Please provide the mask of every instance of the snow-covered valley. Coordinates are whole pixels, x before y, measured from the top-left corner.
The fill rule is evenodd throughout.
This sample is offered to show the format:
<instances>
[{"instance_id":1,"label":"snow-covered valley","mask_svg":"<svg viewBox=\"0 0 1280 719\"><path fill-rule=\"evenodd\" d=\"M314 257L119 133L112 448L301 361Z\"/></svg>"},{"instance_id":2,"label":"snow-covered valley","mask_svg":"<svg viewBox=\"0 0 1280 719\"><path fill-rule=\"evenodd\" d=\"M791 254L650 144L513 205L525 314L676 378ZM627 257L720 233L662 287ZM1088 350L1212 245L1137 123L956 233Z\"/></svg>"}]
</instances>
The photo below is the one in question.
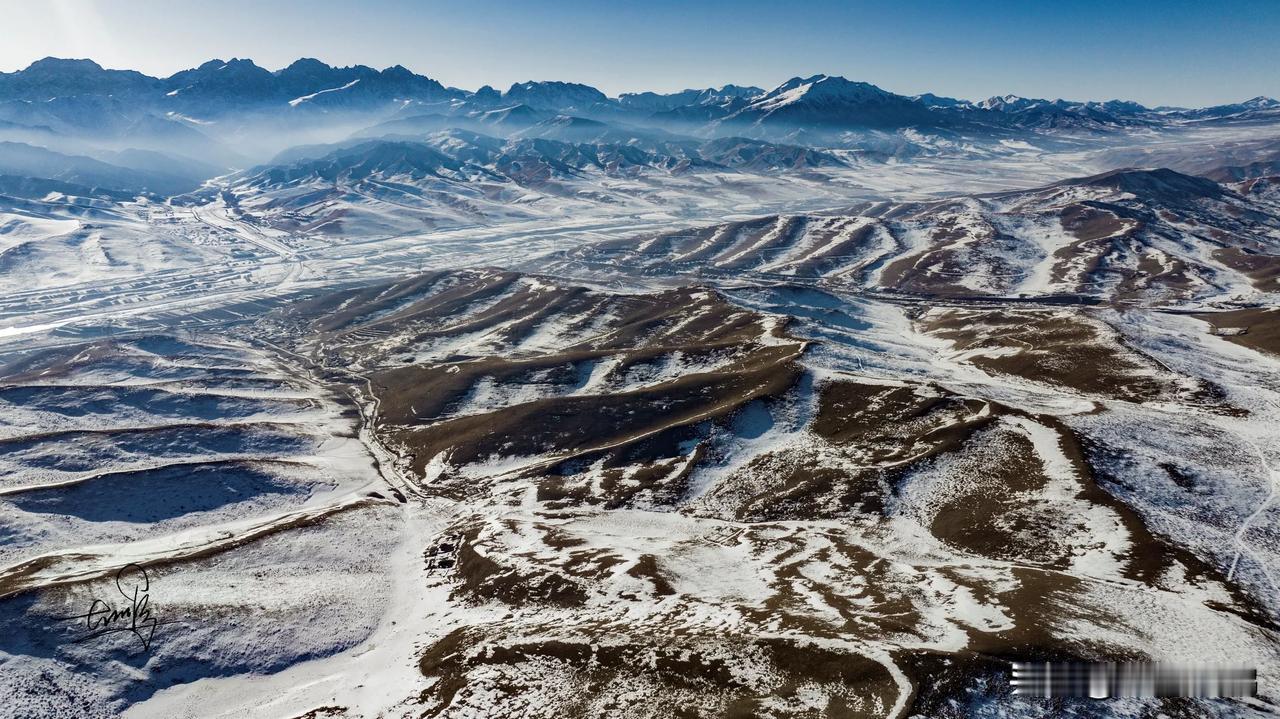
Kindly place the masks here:
<instances>
[{"instance_id":1,"label":"snow-covered valley","mask_svg":"<svg viewBox=\"0 0 1280 719\"><path fill-rule=\"evenodd\" d=\"M324 144L277 149L270 162L210 176L172 193L108 188L116 176L82 156L71 170L0 184L0 680L4 716L42 717L1095 716L1275 716L1280 698L1280 440L1280 178L1269 168L1280 134L1273 105L1107 116L1100 107L1019 103L948 110L941 130L921 101L827 76L663 101L726 113L680 137L638 127L641 100L531 82L504 93L538 110L423 84L416 113L366 109L322 123L303 115L395 77L359 73L327 88L290 86L269 106ZM1258 670L1257 697L1046 703L1009 697L1008 662L1038 660L1244 665ZM805 133L813 113L872 101L911 120L907 127ZM137 91L184 123L213 107L191 80ZM260 108L221 120L245 134L273 115ZM107 143L44 119L89 151Z\"/></svg>"}]
</instances>

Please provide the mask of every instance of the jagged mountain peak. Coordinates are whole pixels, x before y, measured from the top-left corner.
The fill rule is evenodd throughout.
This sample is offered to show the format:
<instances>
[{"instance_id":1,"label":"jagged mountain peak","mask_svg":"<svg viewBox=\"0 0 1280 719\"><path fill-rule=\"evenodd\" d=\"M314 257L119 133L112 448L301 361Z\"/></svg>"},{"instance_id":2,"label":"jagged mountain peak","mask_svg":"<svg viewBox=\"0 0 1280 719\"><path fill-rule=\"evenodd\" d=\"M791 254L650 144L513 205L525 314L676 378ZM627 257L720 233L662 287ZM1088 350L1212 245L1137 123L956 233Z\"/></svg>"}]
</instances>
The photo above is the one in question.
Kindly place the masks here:
<instances>
[{"instance_id":1,"label":"jagged mountain peak","mask_svg":"<svg viewBox=\"0 0 1280 719\"><path fill-rule=\"evenodd\" d=\"M1150 110L1146 106L1134 101L1118 99L1112 99L1097 104L1104 108L1116 110L1122 109L1131 111L1140 112Z\"/></svg>"},{"instance_id":2,"label":"jagged mountain peak","mask_svg":"<svg viewBox=\"0 0 1280 719\"><path fill-rule=\"evenodd\" d=\"M725 120L730 123L749 123L760 127L774 125L785 128L800 128L811 131L816 129L895 128L932 126L950 114L948 110L931 108L916 100L890 92L869 83L849 80L843 77L820 74L807 77L795 77L753 100Z\"/></svg>"},{"instance_id":3,"label":"jagged mountain peak","mask_svg":"<svg viewBox=\"0 0 1280 719\"><path fill-rule=\"evenodd\" d=\"M927 107L938 108L946 108L967 107L973 104L968 101L947 96L942 96L932 93L922 93L922 94L911 96L911 99L921 103Z\"/></svg>"},{"instance_id":4,"label":"jagged mountain peak","mask_svg":"<svg viewBox=\"0 0 1280 719\"><path fill-rule=\"evenodd\" d=\"M757 99L753 105L777 107L798 102L824 101L859 102L878 100L897 96L869 83L849 80L841 76L819 74L804 78L798 77L790 79Z\"/></svg>"},{"instance_id":5,"label":"jagged mountain peak","mask_svg":"<svg viewBox=\"0 0 1280 719\"><path fill-rule=\"evenodd\" d=\"M226 73L261 75L271 75L270 71L257 65L252 59L246 58L237 58L233 57L212 70L217 72ZM205 63L202 68L209 66L212 63Z\"/></svg>"},{"instance_id":6,"label":"jagged mountain peak","mask_svg":"<svg viewBox=\"0 0 1280 719\"><path fill-rule=\"evenodd\" d=\"M1271 109L1280 107L1280 101L1266 96L1256 96L1240 104L1248 109Z\"/></svg>"},{"instance_id":7,"label":"jagged mountain peak","mask_svg":"<svg viewBox=\"0 0 1280 719\"><path fill-rule=\"evenodd\" d=\"M397 64L381 70L381 75L388 78L397 79L409 79L419 77L418 75L402 65Z\"/></svg>"},{"instance_id":8,"label":"jagged mountain peak","mask_svg":"<svg viewBox=\"0 0 1280 719\"><path fill-rule=\"evenodd\" d=\"M84 91L102 90L112 92L118 89L118 83L122 82L142 84L153 83L156 79L133 70L105 69L98 63L90 59L59 58L50 56L33 62L24 69L13 73L0 75L19 80L29 85L47 82L52 90L62 89L61 83L69 80L84 83ZM97 88L90 84L94 82L103 83L101 87Z\"/></svg>"},{"instance_id":9,"label":"jagged mountain peak","mask_svg":"<svg viewBox=\"0 0 1280 719\"><path fill-rule=\"evenodd\" d=\"M219 58L213 58L199 65L195 68L179 72L190 72L191 70L210 71L223 67L226 63L225 61Z\"/></svg>"},{"instance_id":10,"label":"jagged mountain peak","mask_svg":"<svg viewBox=\"0 0 1280 719\"><path fill-rule=\"evenodd\" d=\"M501 92L491 86L486 84L481 87L471 94L471 99L482 102L496 102L501 100Z\"/></svg>"},{"instance_id":11,"label":"jagged mountain peak","mask_svg":"<svg viewBox=\"0 0 1280 719\"><path fill-rule=\"evenodd\" d=\"M97 96L101 98L128 96L154 88L158 81L137 71L106 69L93 60L50 57L46 57L32 63L22 70L11 73L0 73L0 101L14 99L35 99L44 100L74 96Z\"/></svg>"},{"instance_id":12,"label":"jagged mountain peak","mask_svg":"<svg viewBox=\"0 0 1280 719\"><path fill-rule=\"evenodd\" d=\"M1013 94L988 97L975 105L980 109L1001 111L1018 110L1041 104L1046 104L1050 101L1040 99L1028 98Z\"/></svg>"},{"instance_id":13,"label":"jagged mountain peak","mask_svg":"<svg viewBox=\"0 0 1280 719\"><path fill-rule=\"evenodd\" d=\"M104 71L103 67L91 59L83 59L61 58L48 56L33 62L22 71L25 72L68 71L66 70L83 71Z\"/></svg>"},{"instance_id":14,"label":"jagged mountain peak","mask_svg":"<svg viewBox=\"0 0 1280 719\"><path fill-rule=\"evenodd\" d=\"M335 69L326 63L315 58L305 57L294 61L284 68L276 72L277 75L295 73L325 71Z\"/></svg>"},{"instance_id":15,"label":"jagged mountain peak","mask_svg":"<svg viewBox=\"0 0 1280 719\"><path fill-rule=\"evenodd\" d=\"M505 100L517 102L544 109L556 108L585 107L600 103L609 103L608 97L596 88L585 84L559 81L528 81L513 84L503 96Z\"/></svg>"},{"instance_id":16,"label":"jagged mountain peak","mask_svg":"<svg viewBox=\"0 0 1280 719\"><path fill-rule=\"evenodd\" d=\"M166 82L186 81L204 78L253 75L262 76L272 76L271 72L259 66L250 59L234 58L227 60L215 58L205 62L194 68L180 71L166 78Z\"/></svg>"},{"instance_id":17,"label":"jagged mountain peak","mask_svg":"<svg viewBox=\"0 0 1280 719\"><path fill-rule=\"evenodd\" d=\"M663 112L682 107L694 107L712 105L726 105L745 102L764 94L764 90L758 87L727 84L718 88L712 87L697 89L687 89L672 93L644 92L623 93L618 96L618 103L625 107L643 110Z\"/></svg>"}]
</instances>

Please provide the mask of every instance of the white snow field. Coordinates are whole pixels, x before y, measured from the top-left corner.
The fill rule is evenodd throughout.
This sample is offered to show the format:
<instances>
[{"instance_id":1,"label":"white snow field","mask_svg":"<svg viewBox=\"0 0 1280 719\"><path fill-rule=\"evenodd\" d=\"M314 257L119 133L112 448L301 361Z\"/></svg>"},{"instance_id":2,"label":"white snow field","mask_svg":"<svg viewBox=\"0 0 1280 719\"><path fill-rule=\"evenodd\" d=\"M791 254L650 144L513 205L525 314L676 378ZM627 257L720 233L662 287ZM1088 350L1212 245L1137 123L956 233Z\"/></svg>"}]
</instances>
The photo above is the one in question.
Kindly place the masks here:
<instances>
[{"instance_id":1,"label":"white snow field","mask_svg":"<svg viewBox=\"0 0 1280 719\"><path fill-rule=\"evenodd\" d=\"M0 717L607 717L671 716L1050 717L1274 717L1280 702L1280 310L1280 195L1256 177L1220 183L1187 174L1217 147L1275 140L1276 124L1190 124L1116 136L968 145L963 138L913 136L919 155L885 158L834 148L845 164L771 173L586 170L523 186L456 169L426 178L405 170L356 181L317 173L282 181L271 169L227 174L182 197L0 197ZM1240 664L1258 668L1257 698L1044 703L1009 697L1007 663L1015 659ZM360 80L294 97L290 108L318 107L358 90ZM759 102L770 113L806 95L814 82ZM104 621L95 604L131 612Z\"/></svg>"}]
</instances>

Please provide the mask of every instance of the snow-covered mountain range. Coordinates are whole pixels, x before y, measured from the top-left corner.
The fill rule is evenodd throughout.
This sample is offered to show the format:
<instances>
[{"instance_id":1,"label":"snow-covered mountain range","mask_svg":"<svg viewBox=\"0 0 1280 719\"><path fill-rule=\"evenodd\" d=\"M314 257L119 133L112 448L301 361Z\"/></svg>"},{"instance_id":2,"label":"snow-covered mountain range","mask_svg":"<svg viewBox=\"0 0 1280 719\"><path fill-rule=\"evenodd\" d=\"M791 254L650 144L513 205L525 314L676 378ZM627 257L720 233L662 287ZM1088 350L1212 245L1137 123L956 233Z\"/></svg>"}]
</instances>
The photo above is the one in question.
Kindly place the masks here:
<instances>
[{"instance_id":1,"label":"snow-covered mountain range","mask_svg":"<svg viewBox=\"0 0 1280 719\"><path fill-rule=\"evenodd\" d=\"M974 102L930 95L902 96L866 83L828 75L794 78L772 89L732 85L670 93L625 93L614 99L587 85L554 81L522 81L501 92L487 86L474 91L452 88L399 66L378 70L365 66L335 67L307 57L273 72L246 59L214 60L162 79L131 71L105 69L92 61L45 58L20 71L0 75L0 139L40 144L59 151L152 150L232 168L260 162L293 143L329 140L383 124L431 125L438 130L484 123L504 136L559 116L606 123L622 132L670 132L709 138L739 135L774 141L800 138L811 144L866 149L869 133L920 131L984 140L1042 131L1110 132L1183 123L1254 122L1276 118L1280 102L1260 97L1239 104L1197 109L1149 108L1126 101L1081 102L1001 96Z\"/></svg>"}]
</instances>

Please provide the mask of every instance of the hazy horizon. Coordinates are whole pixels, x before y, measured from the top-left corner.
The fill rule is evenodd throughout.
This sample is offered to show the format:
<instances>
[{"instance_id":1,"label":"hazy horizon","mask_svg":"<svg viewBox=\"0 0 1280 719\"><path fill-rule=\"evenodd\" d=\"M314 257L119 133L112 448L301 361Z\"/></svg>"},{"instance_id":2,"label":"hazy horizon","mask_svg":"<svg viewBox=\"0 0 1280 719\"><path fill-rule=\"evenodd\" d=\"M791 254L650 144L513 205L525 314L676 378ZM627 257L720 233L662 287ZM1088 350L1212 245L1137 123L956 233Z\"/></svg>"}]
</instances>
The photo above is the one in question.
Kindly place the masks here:
<instances>
[{"instance_id":1,"label":"hazy horizon","mask_svg":"<svg viewBox=\"0 0 1280 719\"><path fill-rule=\"evenodd\" d=\"M1280 6L1273 3L1241 2L1229 17L1193 2L1137 2L1118 7L1090 0L1046 8L991 1L957 7L948 3L810 2L784 8L758 2L702 3L692 8L664 1L637 7L604 7L574 1L535 7L506 2L475 4L386 0L356 7L328 0L312 3L282 2L263 7L241 0L210 6L190 2L56 0L42 4L13 3L5 9L12 36L0 50L0 71L13 72L47 56L91 59L105 67L165 76L212 59L248 58L272 71L304 56L338 66L359 64L382 68L398 64L451 86L472 90L486 84L502 89L527 80L558 80L589 84L611 95L648 90L666 92L728 84L774 87L789 78L824 73L867 82L903 95L930 93L974 100L1000 95L1087 100L1127 99L1150 105L1206 106L1280 94L1280 48L1271 39L1280 34Z\"/></svg>"}]
</instances>

